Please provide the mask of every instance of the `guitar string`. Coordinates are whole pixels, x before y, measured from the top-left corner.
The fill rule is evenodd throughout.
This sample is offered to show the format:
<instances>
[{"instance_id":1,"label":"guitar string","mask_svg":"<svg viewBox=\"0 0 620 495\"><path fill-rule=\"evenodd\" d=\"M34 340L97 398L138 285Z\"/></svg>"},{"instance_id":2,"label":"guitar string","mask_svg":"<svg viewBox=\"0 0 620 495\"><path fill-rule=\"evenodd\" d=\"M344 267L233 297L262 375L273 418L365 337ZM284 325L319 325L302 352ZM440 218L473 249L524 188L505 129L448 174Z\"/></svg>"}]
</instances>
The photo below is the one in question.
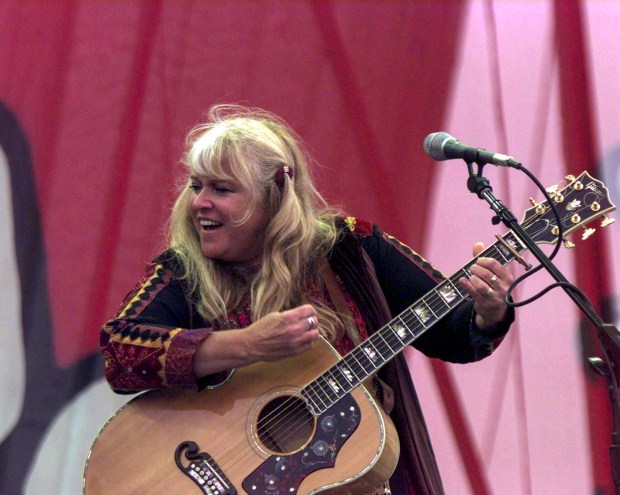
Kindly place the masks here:
<instances>
[{"instance_id":1,"label":"guitar string","mask_svg":"<svg viewBox=\"0 0 620 495\"><path fill-rule=\"evenodd\" d=\"M455 283L461 276L469 277L468 268L476 261L474 259L452 277L446 279L426 296L422 297L418 304L414 303L368 339L379 353L384 360L379 367L397 354L426 330L424 324L415 312L414 305L416 309L423 303L429 307L433 313L445 311L446 314L463 301L464 297ZM257 422L257 430L268 431L286 418L288 425L285 438L279 441L284 443L300 432L304 425L308 426L308 416L316 417L305 403L304 397L293 396L286 399L280 404ZM340 386L347 394L364 381L359 377L371 375L359 361L355 354L363 344L338 360L339 361L316 379L303 388L311 391L320 399L321 393L325 394L331 404L326 408L319 408L321 415L341 399L336 392L336 402L332 401L320 382L325 379L325 374L330 374L334 380L339 381L332 375L342 363L355 375L356 383L350 387L351 383L345 382L350 388ZM422 327L418 330L413 330L409 332L414 338L408 343L395 333L391 334L399 348L395 353L384 337L391 335L382 331L396 320L401 320L408 327ZM454 299L447 302L441 295L440 291L443 286L451 285L462 299L458 300ZM494 249L504 258L507 264L514 259L508 259L495 243L477 257L483 256ZM536 214L522 225L526 228L540 219L543 215ZM378 334L383 343L372 341ZM575 191L571 188L566 195L567 199ZM245 443L245 436L236 445ZM512 231L507 231L505 237L510 235ZM445 313L435 319L441 319ZM386 361L385 355L391 356ZM236 447L235 442L231 447Z\"/></svg>"},{"instance_id":2,"label":"guitar string","mask_svg":"<svg viewBox=\"0 0 620 495\"><path fill-rule=\"evenodd\" d=\"M458 280L462 277L471 278L469 269L478 257L492 257L504 265L508 264L514 260L514 256L508 256L499 248L499 244L495 243L479 255L456 274L446 279L426 296L415 307L411 306L396 317L403 321L407 327L413 326L412 322L421 327L422 333L426 328L425 321L414 311L422 306L426 306L433 314L434 318L432 325L461 303L468 295L462 293L458 286ZM377 367L370 354L368 358L376 370L403 349L402 340L390 327L391 334L381 330L370 337L368 341L379 354L382 360ZM526 229L544 217L551 210L547 209L543 214L535 214L529 221L524 221L523 225ZM574 189L571 184L559 193L565 193L564 201L569 202L573 194L576 194L578 190ZM401 347L395 352L388 341L390 336L396 337L396 348ZM419 335L417 331L413 329L412 333L415 340ZM452 298L452 289L461 298ZM504 236L504 240L513 234L509 230ZM369 375L366 369L362 366L363 374ZM321 389L323 388L317 378L314 383L318 383ZM310 387L316 392L315 387L311 382ZM366 351L375 352L367 346ZM331 371L336 365L326 372L332 375ZM410 312L413 316L409 317L405 314ZM443 292L444 288L448 288L448 293ZM580 210L585 210L588 206L583 206ZM346 355L340 362L346 361ZM336 402L340 399L336 393ZM354 356L353 350L349 355ZM385 326L392 327L391 323Z\"/></svg>"},{"instance_id":3,"label":"guitar string","mask_svg":"<svg viewBox=\"0 0 620 495\"><path fill-rule=\"evenodd\" d=\"M416 308L424 305L431 310L437 321L457 305L464 301L465 297L453 280L469 274L466 270L461 270L457 275L446 279L426 296L422 298ZM360 362L361 376L368 376L393 357L405 347L400 338L392 332L392 336L398 339L398 351L394 352L388 342L390 334L385 331L385 339L383 330L390 327L389 323L381 330L370 337L366 342L366 350L361 353L369 362L372 367L369 373ZM287 411L285 403L260 420L258 428L267 430L272 429L274 424L278 425L286 421L288 429L278 434L284 433L284 441L290 440L306 423L305 414L294 411L297 416L292 418L286 416ZM319 397L326 397L328 404L327 410L339 400L338 393L333 391L328 384L327 388L336 394L336 401L332 400L322 384L327 373L333 375L332 367L306 387L312 390ZM426 329L424 323L411 306L397 317L409 327L414 323ZM449 302L439 294L439 289L450 286L461 298L456 298ZM369 342L383 360L378 366L372 357L372 349L368 346ZM355 352L360 350L360 346L342 358L338 364L352 355L359 364L359 359L355 358ZM496 247L491 245L481 256L488 255ZM415 339L419 336L416 330L409 331ZM299 405L298 400L293 403ZM412 316L405 314L410 312ZM362 343L361 348L365 348Z\"/></svg>"},{"instance_id":4,"label":"guitar string","mask_svg":"<svg viewBox=\"0 0 620 495\"><path fill-rule=\"evenodd\" d=\"M370 337L366 342L366 346L362 354L373 368L368 372L355 356L355 351L359 351L359 347L355 349L323 374L307 386L319 397L324 396L329 404L327 410L340 400L338 391L332 389L325 375L329 375L335 380L332 370L350 356L354 357L362 371L361 376L368 376L388 361L404 348L407 344L395 334L388 324L381 330ZM459 273L451 278L445 280L428 295L422 298L416 308L423 304L430 309L437 321L466 298L453 281L467 273L463 270L463 274ZM283 441L289 440L294 435L299 434L299 430L307 422L305 412L294 411L297 417L286 417L281 414L287 410L282 407L276 409L267 417L261 419L259 429L273 429L273 423L277 425L286 421L287 429L278 433L283 436ZM424 327L424 324L411 308L408 309L414 316L406 317L407 309L397 317L410 328L412 322ZM453 289L461 298L447 301L439 293L439 289L445 286ZM330 396L322 382L327 380L327 390L331 390L336 397L335 402ZM373 357L375 350L379 355L381 361L378 366ZM419 334L414 330L410 332L415 339ZM490 253L494 246L488 249L489 253L482 253L480 257ZM391 329L391 333L383 332L384 329ZM295 400L294 405L299 407L300 403ZM338 383L342 389L346 390L339 381ZM357 384L346 391L356 388ZM395 347L390 346L390 339ZM397 348L396 353L393 347Z\"/></svg>"}]
</instances>

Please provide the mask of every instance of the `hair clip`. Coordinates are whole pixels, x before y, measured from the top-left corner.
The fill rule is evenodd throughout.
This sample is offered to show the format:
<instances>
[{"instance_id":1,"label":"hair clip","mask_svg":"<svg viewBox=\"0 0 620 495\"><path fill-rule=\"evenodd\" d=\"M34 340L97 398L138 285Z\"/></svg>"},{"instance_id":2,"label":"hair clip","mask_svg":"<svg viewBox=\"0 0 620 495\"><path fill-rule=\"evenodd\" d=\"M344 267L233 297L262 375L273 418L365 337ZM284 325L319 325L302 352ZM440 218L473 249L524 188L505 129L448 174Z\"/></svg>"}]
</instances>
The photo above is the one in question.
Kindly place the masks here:
<instances>
[{"instance_id":1,"label":"hair clip","mask_svg":"<svg viewBox=\"0 0 620 495\"><path fill-rule=\"evenodd\" d=\"M287 166L282 166L277 172L275 176L275 182L281 192L283 190L285 178L285 173L291 180L293 177L293 171L291 167Z\"/></svg>"}]
</instances>

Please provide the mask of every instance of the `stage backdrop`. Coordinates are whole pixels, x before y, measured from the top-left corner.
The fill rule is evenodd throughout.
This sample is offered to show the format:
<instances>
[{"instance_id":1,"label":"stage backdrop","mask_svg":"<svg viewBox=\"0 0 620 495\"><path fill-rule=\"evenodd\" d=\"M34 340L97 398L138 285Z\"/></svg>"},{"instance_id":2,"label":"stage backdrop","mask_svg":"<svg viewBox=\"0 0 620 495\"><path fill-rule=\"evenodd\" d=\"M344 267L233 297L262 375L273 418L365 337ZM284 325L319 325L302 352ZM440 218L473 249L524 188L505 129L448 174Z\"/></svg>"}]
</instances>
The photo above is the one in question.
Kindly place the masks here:
<instances>
[{"instance_id":1,"label":"stage backdrop","mask_svg":"<svg viewBox=\"0 0 620 495\"><path fill-rule=\"evenodd\" d=\"M312 1L66 0L61 2L5 0L0 4L0 221L1 275L0 494L80 494L83 465L98 428L126 399L108 391L97 350L98 330L143 272L144 264L160 249L185 135L214 103L238 103L270 109L288 121L304 139L317 162L314 175L327 198L356 216L376 221L450 275L469 260L474 241L489 243L506 228L492 224L489 206L466 190L467 166L460 160L436 163L422 152L424 136L443 129L466 143L515 156L548 187L585 169L606 182L614 201L620 201L620 85L620 4L612 0L481 1ZM611 415L604 383L589 372L585 359L599 353L596 336L561 289L517 310L518 322L494 357L469 366L449 366L407 350L448 494L611 494ZM607 321L615 318L620 278L618 227L599 228L594 236L559 254L555 261L565 276L585 290ZM497 195L518 217L540 194L521 172L488 166L484 171ZM551 282L543 272L516 291L517 299L529 297Z\"/></svg>"}]
</instances>

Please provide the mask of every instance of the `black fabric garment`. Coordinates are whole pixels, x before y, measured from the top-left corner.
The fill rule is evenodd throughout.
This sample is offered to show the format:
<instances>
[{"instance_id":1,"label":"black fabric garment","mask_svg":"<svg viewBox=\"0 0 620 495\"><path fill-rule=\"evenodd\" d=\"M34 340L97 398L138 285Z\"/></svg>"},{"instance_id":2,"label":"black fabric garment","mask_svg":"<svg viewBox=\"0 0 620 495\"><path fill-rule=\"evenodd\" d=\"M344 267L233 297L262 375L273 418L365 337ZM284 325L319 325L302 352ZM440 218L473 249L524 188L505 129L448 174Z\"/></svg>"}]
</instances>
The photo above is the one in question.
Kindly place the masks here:
<instances>
[{"instance_id":1,"label":"black fabric garment","mask_svg":"<svg viewBox=\"0 0 620 495\"><path fill-rule=\"evenodd\" d=\"M173 251L167 251L158 257L150 268L146 278L130 293L117 316L105 324L101 332L101 351L106 361L106 377L114 390L120 393L131 393L147 389L172 388L198 390L221 383L230 372L224 372L201 378L196 377L193 370L193 357L201 342L212 332L219 328L200 316L184 281L180 279L179 261ZM433 289L442 278L441 274L411 249L381 231L375 225L359 222L353 227L344 221L339 224L341 234L328 258L331 269L341 280L347 293L359 311L369 334L376 332L391 319ZM401 448L401 459L391 480L392 492L399 495L440 495L444 493L439 472L421 409L404 355L400 354L383 366L378 375L394 390L394 406L390 414L398 432ZM513 317L511 312L507 322L488 332L482 333L475 327L472 302L464 302L449 313L413 343L414 347L429 356L455 362L469 362L484 358L492 352L508 329ZM244 328L251 323L249 308L238 308L228 314L228 328Z\"/></svg>"},{"instance_id":2,"label":"black fabric garment","mask_svg":"<svg viewBox=\"0 0 620 495\"><path fill-rule=\"evenodd\" d=\"M365 320L369 334L376 332L393 317L404 310L432 289L443 276L413 251L381 232L374 224L364 232L353 233L343 228L343 236L332 252L329 260L332 268L342 279L346 288L355 300ZM439 471L423 415L405 358L400 353L381 369L379 375L394 391L394 405L390 415L397 429L401 446L401 456L395 472L390 481L393 493L411 493L411 487L416 495L442 495L444 491ZM467 302L460 305L445 318L415 341L413 345L429 356L456 362L466 362L478 360L492 352L496 343L506 333L513 317L512 312L508 322L493 331L491 336L475 335L477 329L473 325L473 303Z\"/></svg>"}]
</instances>

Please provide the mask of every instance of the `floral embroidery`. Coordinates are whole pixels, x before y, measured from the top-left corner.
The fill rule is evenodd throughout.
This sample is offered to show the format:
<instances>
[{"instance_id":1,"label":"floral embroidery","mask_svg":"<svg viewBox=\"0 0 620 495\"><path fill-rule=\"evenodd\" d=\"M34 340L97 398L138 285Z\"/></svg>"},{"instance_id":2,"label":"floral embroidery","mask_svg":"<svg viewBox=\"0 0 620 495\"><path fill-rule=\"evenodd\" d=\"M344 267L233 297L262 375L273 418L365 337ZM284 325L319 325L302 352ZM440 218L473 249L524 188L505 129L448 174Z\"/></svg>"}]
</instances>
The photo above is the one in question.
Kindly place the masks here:
<instances>
[{"instance_id":1,"label":"floral embroidery","mask_svg":"<svg viewBox=\"0 0 620 495\"><path fill-rule=\"evenodd\" d=\"M354 232L355 231L356 221L355 217L349 216L344 219L344 221L351 232Z\"/></svg>"}]
</instances>

